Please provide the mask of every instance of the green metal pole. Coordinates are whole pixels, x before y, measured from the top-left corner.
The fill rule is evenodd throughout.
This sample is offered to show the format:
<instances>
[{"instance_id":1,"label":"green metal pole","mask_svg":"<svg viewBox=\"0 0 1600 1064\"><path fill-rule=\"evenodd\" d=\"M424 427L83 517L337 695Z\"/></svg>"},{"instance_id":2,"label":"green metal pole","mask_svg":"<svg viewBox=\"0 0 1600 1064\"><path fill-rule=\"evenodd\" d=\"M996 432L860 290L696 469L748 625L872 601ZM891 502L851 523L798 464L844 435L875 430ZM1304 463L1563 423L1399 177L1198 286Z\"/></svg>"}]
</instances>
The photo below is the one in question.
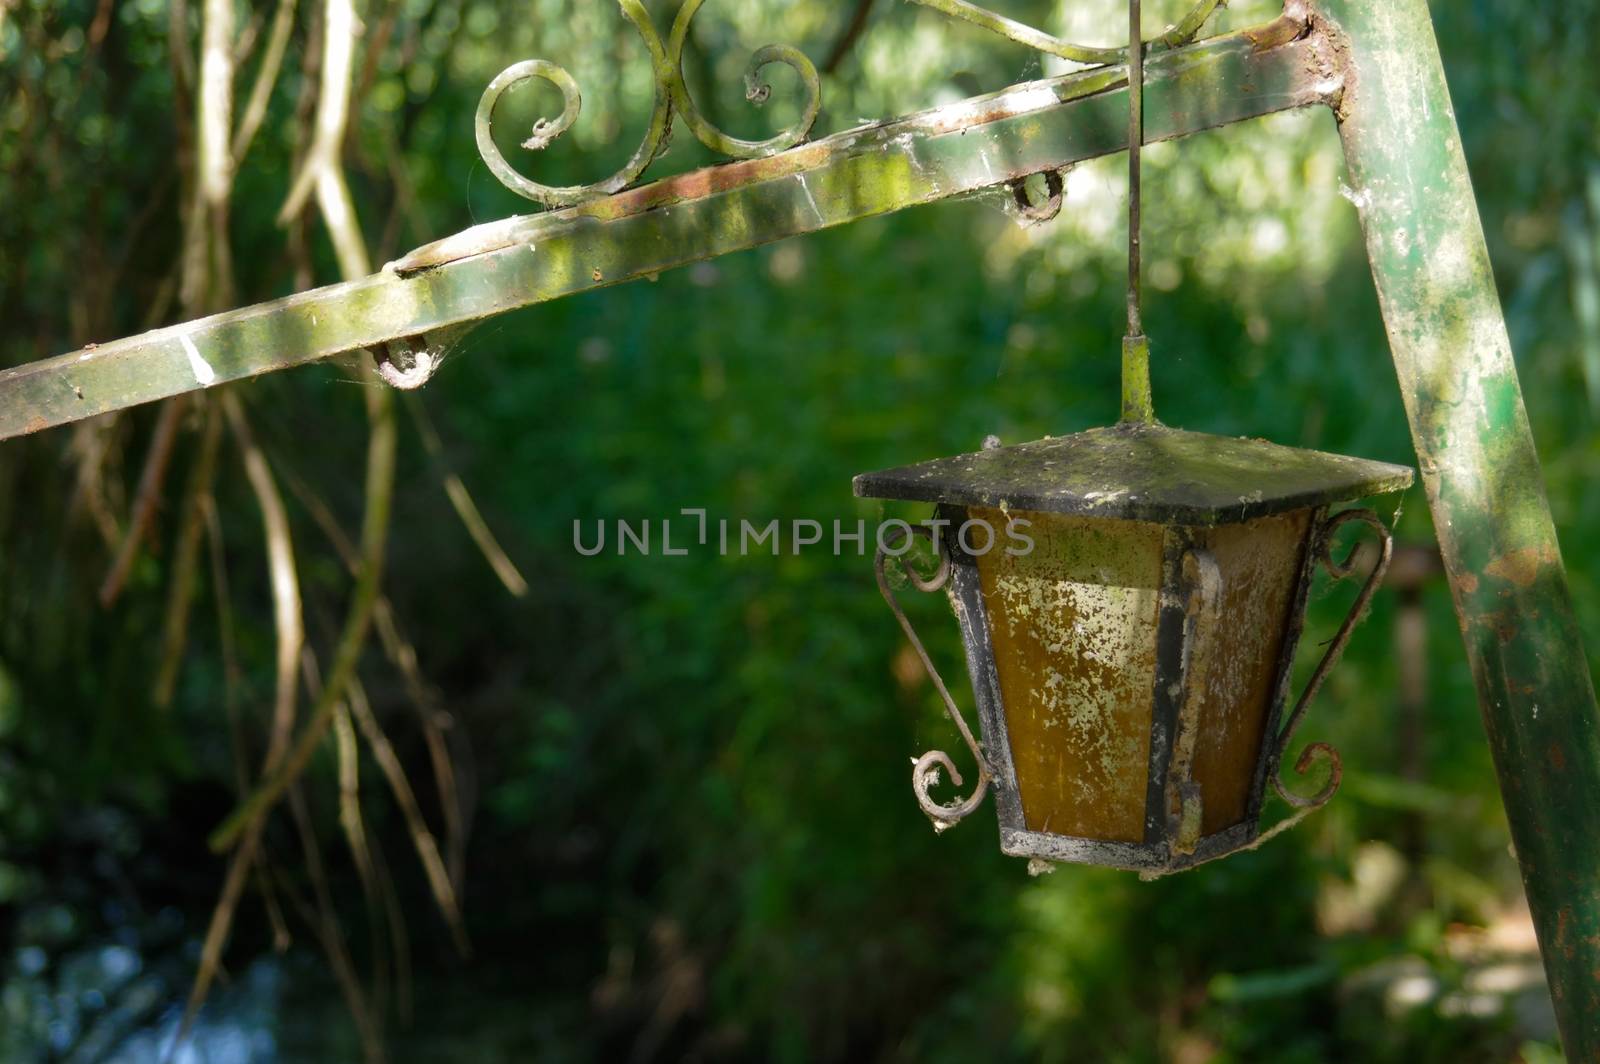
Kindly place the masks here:
<instances>
[{"instance_id":1,"label":"green metal pole","mask_svg":"<svg viewBox=\"0 0 1600 1064\"><path fill-rule=\"evenodd\" d=\"M1353 188L1413 438L1464 638L1568 1059L1600 1061L1600 722L1592 679L1576 619L1426 0L1317 0L1314 29L1348 57L1344 95L1336 105Z\"/></svg>"}]
</instances>

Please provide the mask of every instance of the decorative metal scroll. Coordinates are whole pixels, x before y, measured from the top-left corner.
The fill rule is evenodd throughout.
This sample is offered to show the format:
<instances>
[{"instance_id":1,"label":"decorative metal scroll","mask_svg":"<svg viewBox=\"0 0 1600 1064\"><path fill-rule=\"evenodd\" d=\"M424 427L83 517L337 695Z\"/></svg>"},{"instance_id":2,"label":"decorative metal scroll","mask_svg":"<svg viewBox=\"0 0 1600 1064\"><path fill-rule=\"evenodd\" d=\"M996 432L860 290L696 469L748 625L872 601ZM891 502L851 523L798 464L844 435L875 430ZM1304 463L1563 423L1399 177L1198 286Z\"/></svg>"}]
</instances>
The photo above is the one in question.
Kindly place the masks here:
<instances>
[{"instance_id":1,"label":"decorative metal scroll","mask_svg":"<svg viewBox=\"0 0 1600 1064\"><path fill-rule=\"evenodd\" d=\"M1387 571L1393 552L1393 536L1377 515L1368 509L1349 509L1329 517L1318 531L1313 546L1318 560L1336 581L1353 575L1360 544L1354 544L1341 563L1332 554L1335 535L1346 523L1359 522L1372 530L1379 538L1380 556L1335 637L1327 649L1277 738L1268 771L1275 789L1283 799L1299 809L1308 810L1322 806L1333 797L1342 782L1342 763L1337 750L1325 742L1310 743L1295 764L1294 771L1304 777L1319 761L1329 764L1329 780L1317 794L1310 796L1297 795L1285 786L1281 772L1281 763L1310 703L1339 659Z\"/></svg>"},{"instance_id":2,"label":"decorative metal scroll","mask_svg":"<svg viewBox=\"0 0 1600 1064\"><path fill-rule=\"evenodd\" d=\"M930 750L913 760L912 783L918 804L933 821L936 831L943 831L976 810L985 797L992 778L992 772L980 747L923 644L899 604L889 584L885 564L893 556L909 581L918 591L929 593L941 591L951 576L951 561L941 540L925 528L917 527L909 534L902 534L897 541L908 549L912 536L921 535L933 542L938 558L938 568L931 577L924 577L901 555L889 555L887 545L880 545L875 558L875 570L878 587L940 696L947 714L956 726L977 764L978 776L974 791L965 799L946 805L933 800L929 792L938 782L941 768L948 772L952 784L960 788L965 782L953 760L942 750Z\"/></svg>"},{"instance_id":3,"label":"decorative metal scroll","mask_svg":"<svg viewBox=\"0 0 1600 1064\"><path fill-rule=\"evenodd\" d=\"M1127 48L1108 48L1085 46L1072 43L964 0L910 0L913 2L975 25L1030 48L1071 61L1091 65L1112 65L1128 62ZM1198 0L1185 16L1148 44L1149 51L1160 51L1179 47L1193 40L1213 14L1223 4L1223 0Z\"/></svg>"},{"instance_id":4,"label":"decorative metal scroll","mask_svg":"<svg viewBox=\"0 0 1600 1064\"><path fill-rule=\"evenodd\" d=\"M668 144L675 119L680 120L703 145L736 160L761 157L787 150L808 138L821 108L821 81L813 63L795 47L768 44L754 52L745 71L745 98L759 107L769 100L772 88L761 80L762 71L774 64L787 65L801 77L805 105L798 120L767 140L743 140L721 131L702 114L690 95L681 69L690 27L705 0L685 0L664 43L640 0L617 0L622 12L635 27L649 53L654 79L654 104L644 139L625 165L606 179L583 185L555 186L535 181L510 164L496 144L491 133L493 113L501 97L514 86L530 80L543 80L562 92L564 106L557 118L539 118L520 147L535 152L545 149L575 124L581 110L581 91L568 70L545 59L525 60L505 69L486 86L475 115L475 137L482 160L501 183L523 197L552 208L573 205L621 191L635 184ZM974 24L1036 50L1086 64L1107 65L1126 62L1126 48L1097 48L1073 44L963 0L912 0L936 11ZM1193 40L1223 0L1199 0L1187 15L1148 45L1152 51L1174 48ZM1032 220L1052 216L1060 202L1057 176L1045 204L1035 206L1017 193L1025 215Z\"/></svg>"},{"instance_id":5,"label":"decorative metal scroll","mask_svg":"<svg viewBox=\"0 0 1600 1064\"><path fill-rule=\"evenodd\" d=\"M686 0L677 14L667 41L663 43L640 0L617 0L623 12L638 31L650 55L655 81L655 102L645 138L629 161L612 176L592 184L560 187L542 184L521 173L506 160L491 136L492 114L501 96L514 85L537 78L553 85L564 95L563 111L555 120L540 118L521 147L531 151L543 150L570 128L581 112L581 90L567 69L543 59L527 60L507 68L489 84L479 102L475 118L475 133L480 154L488 167L508 189L548 207L566 206L621 191L636 182L667 144L676 115L707 148L734 158L753 158L774 154L799 144L809 135L821 108L821 86L816 68L802 52L788 45L770 45L757 50L746 67L746 99L760 107L771 97L771 87L760 80L761 71L774 64L786 64L801 77L805 94L803 113L796 122L770 139L754 141L735 138L720 130L700 113L688 91L681 68L690 25L705 0Z\"/></svg>"}]
</instances>

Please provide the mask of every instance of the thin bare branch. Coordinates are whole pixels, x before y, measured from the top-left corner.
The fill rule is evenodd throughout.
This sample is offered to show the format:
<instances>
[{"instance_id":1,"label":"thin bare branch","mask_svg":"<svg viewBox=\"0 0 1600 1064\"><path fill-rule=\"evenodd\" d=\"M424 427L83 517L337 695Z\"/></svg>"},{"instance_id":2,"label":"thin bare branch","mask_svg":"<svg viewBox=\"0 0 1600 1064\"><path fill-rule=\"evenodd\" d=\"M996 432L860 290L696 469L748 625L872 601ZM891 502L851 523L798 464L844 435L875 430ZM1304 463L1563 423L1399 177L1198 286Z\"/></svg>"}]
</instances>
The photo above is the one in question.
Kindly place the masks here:
<instances>
[{"instance_id":1,"label":"thin bare branch","mask_svg":"<svg viewBox=\"0 0 1600 1064\"><path fill-rule=\"evenodd\" d=\"M388 961L383 926L383 901L376 879L376 866L373 856L374 848L367 834L361 809L359 746L347 704L342 703L336 708L333 723L339 787L339 822L361 882L369 923L370 938L374 945L372 990L373 1013L380 1017L385 1013L388 989ZM303 656L303 670L310 695L317 698L321 688L319 671L314 654L308 646ZM350 698L355 698L360 683L352 681Z\"/></svg>"},{"instance_id":2,"label":"thin bare branch","mask_svg":"<svg viewBox=\"0 0 1600 1064\"><path fill-rule=\"evenodd\" d=\"M170 0L168 14L168 40L169 58L179 101L178 112L181 119L185 117L183 102L193 82L194 61L189 49L188 10L187 0Z\"/></svg>"},{"instance_id":3,"label":"thin bare branch","mask_svg":"<svg viewBox=\"0 0 1600 1064\"><path fill-rule=\"evenodd\" d=\"M230 300L232 290L226 218L235 170L230 149L233 106L234 48L234 8L230 0L205 0L201 39L201 64L196 123L197 154L184 233L180 300L187 312L197 314L216 310Z\"/></svg>"},{"instance_id":4,"label":"thin bare branch","mask_svg":"<svg viewBox=\"0 0 1600 1064\"><path fill-rule=\"evenodd\" d=\"M215 406L207 408L198 452L186 491L176 546L173 553L167 606L163 628L163 646L152 698L157 707L170 707L188 639L188 627L204 525L205 510L211 495L220 447L222 419Z\"/></svg>"},{"instance_id":5,"label":"thin bare branch","mask_svg":"<svg viewBox=\"0 0 1600 1064\"><path fill-rule=\"evenodd\" d=\"M463 957L470 956L471 948L466 936L457 895L440 855L435 838L425 823L400 760L379 725L364 695L358 697L359 684L351 687L350 708L380 768L383 772L405 820L415 848L424 869L436 902L449 925L456 948Z\"/></svg>"},{"instance_id":6,"label":"thin bare branch","mask_svg":"<svg viewBox=\"0 0 1600 1064\"><path fill-rule=\"evenodd\" d=\"M273 950L281 955L287 952L293 941L273 884L266 868L266 857L263 852L253 866L254 878L268 916L268 921L273 933Z\"/></svg>"},{"instance_id":7,"label":"thin bare branch","mask_svg":"<svg viewBox=\"0 0 1600 1064\"><path fill-rule=\"evenodd\" d=\"M371 859L360 809L359 752L348 708L342 704L335 711L333 726L338 767L340 798L339 819L365 892L376 902Z\"/></svg>"},{"instance_id":8,"label":"thin bare branch","mask_svg":"<svg viewBox=\"0 0 1600 1064\"><path fill-rule=\"evenodd\" d=\"M395 432L391 405L386 404L373 415L369 440L365 512L363 521L361 570L325 687L311 711L310 718L278 770L267 775L257 790L229 815L208 840L217 853L230 849L269 813L282 796L287 785L297 778L326 734L335 707L356 671L377 601L386 546L394 476Z\"/></svg>"},{"instance_id":9,"label":"thin bare branch","mask_svg":"<svg viewBox=\"0 0 1600 1064\"><path fill-rule=\"evenodd\" d=\"M408 391L404 397L406 406L435 470L435 474L442 482L453 507L474 542L506 589L514 596L521 598L528 594L528 586L525 579L495 538L461 478L450 466L443 445L420 397Z\"/></svg>"},{"instance_id":10,"label":"thin bare branch","mask_svg":"<svg viewBox=\"0 0 1600 1064\"><path fill-rule=\"evenodd\" d=\"M350 111L354 114L358 112L375 78L383 55L392 37L402 6L399 0L384 0L383 9L376 22L376 29L368 35L366 53L361 73L355 84Z\"/></svg>"},{"instance_id":11,"label":"thin bare branch","mask_svg":"<svg viewBox=\"0 0 1600 1064\"><path fill-rule=\"evenodd\" d=\"M229 729L231 754L235 773L236 792L241 798L248 790L249 780L248 755L238 705L241 682L221 527L213 496L208 493L201 498L201 509L207 535L208 553L223 665L223 700ZM280 954L289 950L293 940L279 902L267 864L268 859L264 851L258 851L258 860L253 861L253 875L272 929L274 950Z\"/></svg>"},{"instance_id":12,"label":"thin bare branch","mask_svg":"<svg viewBox=\"0 0 1600 1064\"><path fill-rule=\"evenodd\" d=\"M260 33L263 25L265 13L252 6L249 12L249 20L236 37L231 50L232 63L236 68L247 63L259 42Z\"/></svg>"},{"instance_id":13,"label":"thin bare branch","mask_svg":"<svg viewBox=\"0 0 1600 1064\"><path fill-rule=\"evenodd\" d=\"M168 195L178 176L178 168L175 160L163 172L148 193L145 203L122 232L120 246L111 259L112 263L96 315L101 320L109 320L113 298L120 294L121 283L135 252L146 242L149 227L167 206ZM144 321L145 331L156 326L165 315L174 292L169 291L163 296L158 286L156 299L152 300ZM170 282L164 278L160 286L166 287Z\"/></svg>"},{"instance_id":14,"label":"thin bare branch","mask_svg":"<svg viewBox=\"0 0 1600 1064\"><path fill-rule=\"evenodd\" d=\"M220 970L222 952L229 937L234 916L259 846L260 836L259 831L251 831L231 856L221 893L212 913L204 940L195 978L191 988L182 1022L169 1052L169 1059L186 1040L195 1018Z\"/></svg>"},{"instance_id":15,"label":"thin bare branch","mask_svg":"<svg viewBox=\"0 0 1600 1064\"><path fill-rule=\"evenodd\" d=\"M269 40L232 144L232 153L236 166L244 159L265 116L280 72L287 45L293 28L296 0L278 0Z\"/></svg>"},{"instance_id":16,"label":"thin bare branch","mask_svg":"<svg viewBox=\"0 0 1600 1064\"><path fill-rule=\"evenodd\" d=\"M313 189L337 167L347 119L356 32L356 20L351 0L327 0L324 11L322 66L316 125L313 142L293 183L278 218L280 224L285 224L300 213ZM371 271L362 270L356 277Z\"/></svg>"},{"instance_id":17,"label":"thin bare branch","mask_svg":"<svg viewBox=\"0 0 1600 1064\"><path fill-rule=\"evenodd\" d=\"M370 628L381 585L395 473L396 435L392 401L386 388L364 388L369 428L360 572L325 687L312 709L310 719L278 772L268 774L254 794L239 805L208 839L218 853L231 848L254 825L259 825L303 769L326 734L334 710L354 677ZM336 133L330 153L318 162L315 144L305 164L315 180L319 204L347 280L363 276L370 268L337 152L347 116L355 23L350 0L326 0L323 62L319 106L319 139L330 129ZM362 363L368 384L376 379L369 362Z\"/></svg>"},{"instance_id":18,"label":"thin bare branch","mask_svg":"<svg viewBox=\"0 0 1600 1064\"><path fill-rule=\"evenodd\" d=\"M434 690L423 675L414 645L401 631L393 604L381 594L374 610L374 624L386 657L401 675L409 699L415 711L428 750L445 825L446 863L458 897L462 891L465 842L464 816L454 763L443 731L455 722L439 705ZM324 500L291 471L285 475L290 490L322 530L353 575L359 573L359 557L354 546Z\"/></svg>"},{"instance_id":19,"label":"thin bare branch","mask_svg":"<svg viewBox=\"0 0 1600 1064\"><path fill-rule=\"evenodd\" d=\"M398 1016L402 1027L409 1027L412 1021L412 986L409 933L403 909L387 866L382 847L374 845L372 852L394 950L393 956Z\"/></svg>"},{"instance_id":20,"label":"thin bare branch","mask_svg":"<svg viewBox=\"0 0 1600 1064\"><path fill-rule=\"evenodd\" d=\"M296 671L304 638L299 587L286 512L268 466L254 438L238 399L231 391L223 391L222 404L244 458L246 473L261 510L267 543L277 634L277 681L272 727L263 766L263 777L270 777L282 758L293 729L297 688ZM252 821L234 855L203 944L201 958L176 1046L183 1042L216 973L250 866L257 853L264 820Z\"/></svg>"},{"instance_id":21,"label":"thin bare branch","mask_svg":"<svg viewBox=\"0 0 1600 1064\"><path fill-rule=\"evenodd\" d=\"M108 439L120 416L112 413L74 425L69 448L77 468L75 485L68 513L75 515L86 511L109 551L117 549L123 539L123 533L111 511L106 495Z\"/></svg>"},{"instance_id":22,"label":"thin bare branch","mask_svg":"<svg viewBox=\"0 0 1600 1064\"><path fill-rule=\"evenodd\" d=\"M126 533L116 556L99 590L99 599L103 608L110 608L119 596L140 550L162 496L162 488L187 403L187 397L179 396L162 404L135 498Z\"/></svg>"},{"instance_id":23,"label":"thin bare branch","mask_svg":"<svg viewBox=\"0 0 1600 1064\"><path fill-rule=\"evenodd\" d=\"M822 73L834 73L851 50L865 29L874 0L857 0L855 8L850 19L830 50L821 68Z\"/></svg>"},{"instance_id":24,"label":"thin bare branch","mask_svg":"<svg viewBox=\"0 0 1600 1064\"><path fill-rule=\"evenodd\" d=\"M358 1034L362 1041L364 1054L370 1064L374 1061L373 1052L382 1053L378 1032L371 1027L372 1022L348 953L336 926L330 927L322 914L295 889L286 876L280 872L277 877L279 889L289 898L299 916L318 937L356 1024Z\"/></svg>"},{"instance_id":25,"label":"thin bare branch","mask_svg":"<svg viewBox=\"0 0 1600 1064\"><path fill-rule=\"evenodd\" d=\"M410 702L416 714L428 751L445 828L446 861L452 883L458 896L463 892L466 837L465 811L453 760L444 730L455 725L453 718L439 705L433 689L423 677L414 646L400 631L392 608L384 599L374 620L386 655L401 673Z\"/></svg>"},{"instance_id":26,"label":"thin bare branch","mask_svg":"<svg viewBox=\"0 0 1600 1064\"><path fill-rule=\"evenodd\" d=\"M290 895L306 920L316 933L345 998L363 1044L363 1054L368 1064L381 1064L385 1059L381 1027L362 990L332 900L318 842L298 786L291 786L288 802L301 844L306 868L313 887L315 910L311 910L295 892Z\"/></svg>"},{"instance_id":27,"label":"thin bare branch","mask_svg":"<svg viewBox=\"0 0 1600 1064\"><path fill-rule=\"evenodd\" d=\"M247 791L249 779L248 758L238 707L241 673L238 661L224 545L214 498L208 495L202 502L206 527L213 593L223 665L225 714L229 723L231 752L235 770L237 792L241 798Z\"/></svg>"},{"instance_id":28,"label":"thin bare branch","mask_svg":"<svg viewBox=\"0 0 1600 1064\"><path fill-rule=\"evenodd\" d=\"M261 512L267 547L277 643L276 652L274 712L262 774L269 776L280 763L293 732L299 660L304 641L303 609L288 517L267 459L256 441L241 403L232 391L222 392L222 404L242 454L246 475Z\"/></svg>"}]
</instances>

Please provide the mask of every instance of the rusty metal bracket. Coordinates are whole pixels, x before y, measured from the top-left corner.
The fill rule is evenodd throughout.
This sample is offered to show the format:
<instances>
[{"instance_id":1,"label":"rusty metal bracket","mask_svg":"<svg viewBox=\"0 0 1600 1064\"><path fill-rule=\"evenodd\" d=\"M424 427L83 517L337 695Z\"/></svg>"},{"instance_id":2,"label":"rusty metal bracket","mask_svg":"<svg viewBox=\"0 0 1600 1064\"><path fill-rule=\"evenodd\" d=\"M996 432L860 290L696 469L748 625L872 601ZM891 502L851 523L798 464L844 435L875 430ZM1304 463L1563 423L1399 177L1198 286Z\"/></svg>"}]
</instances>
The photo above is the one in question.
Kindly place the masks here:
<instances>
[{"instance_id":1,"label":"rusty metal bracket","mask_svg":"<svg viewBox=\"0 0 1600 1064\"><path fill-rule=\"evenodd\" d=\"M488 223L418 249L372 276L94 346L0 372L0 440L88 417L393 342L790 237L897 210L979 192L1125 149L1126 69L1106 67L1028 83L897 120L867 125L766 156L711 167L555 210ZM1148 141L1171 139L1261 115L1325 103L1339 87L1314 36L1262 50L1243 32L1153 54L1146 65L1145 109Z\"/></svg>"}]
</instances>

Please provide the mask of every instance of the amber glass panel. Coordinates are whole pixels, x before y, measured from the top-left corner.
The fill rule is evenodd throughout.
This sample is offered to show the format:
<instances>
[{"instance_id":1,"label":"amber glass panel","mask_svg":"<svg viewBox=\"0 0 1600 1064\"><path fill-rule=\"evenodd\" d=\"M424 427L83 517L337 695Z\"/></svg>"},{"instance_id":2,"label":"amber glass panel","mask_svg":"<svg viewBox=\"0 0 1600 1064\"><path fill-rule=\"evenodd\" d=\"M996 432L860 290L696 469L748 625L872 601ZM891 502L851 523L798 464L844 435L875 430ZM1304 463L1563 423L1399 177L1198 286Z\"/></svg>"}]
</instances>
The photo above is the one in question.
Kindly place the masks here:
<instances>
[{"instance_id":1,"label":"amber glass panel","mask_svg":"<svg viewBox=\"0 0 1600 1064\"><path fill-rule=\"evenodd\" d=\"M1143 842L1163 539L1162 526L1138 522L1090 519L1017 511L1011 517L1031 521L1032 552L1021 557L1006 554L1006 515L977 507L970 513L1002 531L996 547L979 558L978 565L1025 824L1031 830L1100 840ZM973 547L982 547L982 531L971 536Z\"/></svg>"},{"instance_id":2,"label":"amber glass panel","mask_svg":"<svg viewBox=\"0 0 1600 1064\"><path fill-rule=\"evenodd\" d=\"M1215 611L1217 631L1199 632L1190 668L1199 721L1192 773L1203 797L1202 833L1208 835L1238 823L1246 816L1251 787L1275 684L1283 640L1301 571L1311 510L1305 510L1196 532L1197 542L1215 558L1221 578L1220 608Z\"/></svg>"}]
</instances>

